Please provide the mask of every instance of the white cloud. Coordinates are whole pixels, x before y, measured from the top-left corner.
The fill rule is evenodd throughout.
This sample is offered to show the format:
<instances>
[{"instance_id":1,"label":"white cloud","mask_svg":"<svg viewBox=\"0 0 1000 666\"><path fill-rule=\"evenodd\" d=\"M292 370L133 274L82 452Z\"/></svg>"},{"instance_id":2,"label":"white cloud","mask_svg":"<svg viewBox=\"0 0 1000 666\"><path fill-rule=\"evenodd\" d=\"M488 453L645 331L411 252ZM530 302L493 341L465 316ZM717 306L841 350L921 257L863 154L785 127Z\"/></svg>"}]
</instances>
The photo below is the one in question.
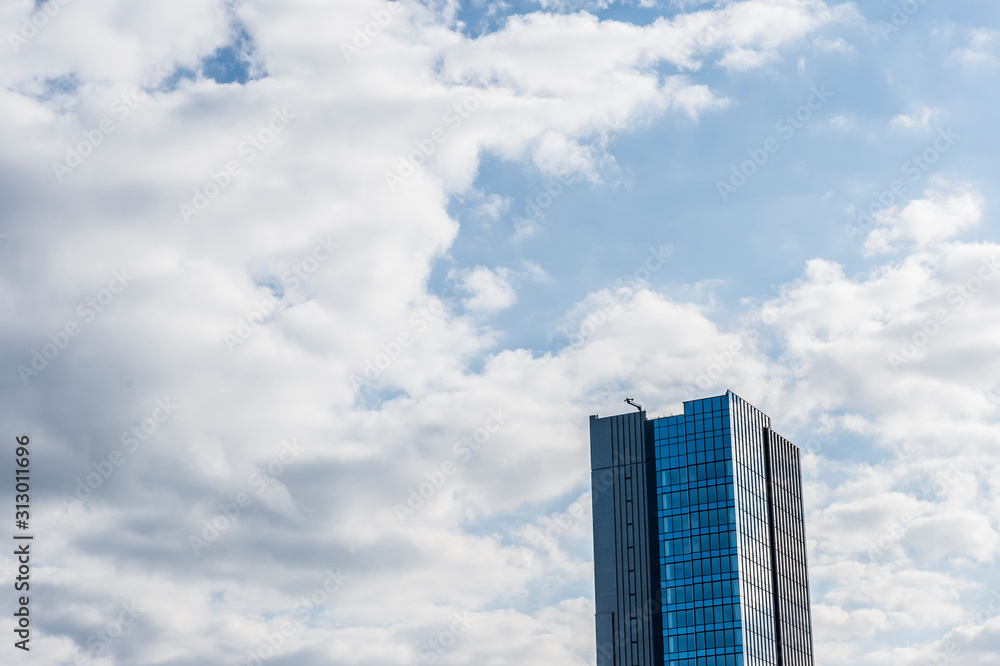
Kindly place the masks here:
<instances>
[{"instance_id":1,"label":"white cloud","mask_svg":"<svg viewBox=\"0 0 1000 666\"><path fill-rule=\"evenodd\" d=\"M508 308L517 302L516 292L510 283L512 272L506 268L499 268L495 270L480 266L474 268L451 272L448 277L456 282L460 289L472 295L463 300L464 307L472 312L491 313Z\"/></svg>"},{"instance_id":2,"label":"white cloud","mask_svg":"<svg viewBox=\"0 0 1000 666\"><path fill-rule=\"evenodd\" d=\"M911 253L857 277L820 258L787 286L779 317L771 326L729 331L708 299L669 298L637 283L588 294L569 315L581 336L550 354L505 348L474 317L513 306L517 281L547 279L537 264L456 270L470 316L426 290L431 271L454 244L460 222L447 213L451 195L470 192L484 152L530 164L547 174L600 174L604 130L626 131L667 113L689 122L728 103L697 77L706 63L737 70L774 61L846 11L814 0L753 0L638 26L576 14L514 17L495 33L475 39L454 29L455 3L405 4L348 63L341 48L390 3L256 3L235 8L268 75L241 87L199 78L147 96L123 119L111 105L140 81L147 63L192 68L233 39L229 21L203 3L154 3L145 11L108 0L85 6L72 3L15 58L0 59L0 152L6 195L0 288L7 378L0 412L7 432L29 432L40 443L37 520L51 528L38 610L52 620L36 663L69 663L119 611L117 595L134 596L143 610L135 630L109 647L119 663L219 662L255 648L286 619L296 627L281 653L300 664L406 664L430 650L459 614L475 619L440 662L590 663L593 643L586 514L529 563L522 543L586 495L586 413L620 411L624 386L645 397L653 414L717 386L748 387L802 432L825 417L844 433L876 443L885 462L838 462L846 482L817 488L811 523L847 533L840 541L813 534L818 581L825 585L816 618L826 647L849 664L861 649L843 645L882 628L945 632L977 567L995 556L1000 495L995 478L996 332L1000 319L995 282L970 283L997 251L995 245L946 241L985 216L982 198L970 188L945 188L894 212L869 238L872 248ZM63 503L165 395L181 407L70 512ZM904 486L948 469L944 460L922 467L904 460L955 457L968 456L969 480L931 502ZM12 371L70 320L87 325L26 387ZM107 115L116 129L60 184L51 168ZM908 510L918 516L882 559L860 578L851 562ZM84 323L76 311L124 265L137 277L98 317ZM233 159L240 171L189 224L177 212ZM943 307L950 322L894 370L888 358ZM243 493L254 499L197 555L188 544ZM240 150L285 106L294 119L250 161ZM249 479L269 471L290 437L306 448L259 494ZM321 590L329 568L350 575L341 589L300 617L295 605ZM428 482L434 492L404 524L393 507ZM46 100L47 80L74 74L78 89ZM3 25L16 25L32 4L20 1L0 8ZM492 410L506 415L502 427L472 449ZM479 211L491 219L503 214L507 200L489 194ZM415 154L413 168L391 192L384 178ZM310 268L318 238L338 245L332 257ZM762 328L778 339L779 358L768 356ZM276 312L261 318L258 304L270 299ZM224 335L241 339L230 353Z\"/></svg>"},{"instance_id":3,"label":"white cloud","mask_svg":"<svg viewBox=\"0 0 1000 666\"><path fill-rule=\"evenodd\" d=\"M996 662L996 656L1000 648L1000 595L995 588L992 592L980 596L978 610L942 638L930 641L921 646L896 649L884 656L903 666L923 666L928 663L959 663L974 666L987 666Z\"/></svg>"},{"instance_id":4,"label":"white cloud","mask_svg":"<svg viewBox=\"0 0 1000 666\"><path fill-rule=\"evenodd\" d=\"M864 248L868 254L883 253L898 250L903 243L911 243L919 248L943 241L979 224L982 218L984 202L982 197L966 184L939 181L936 189L925 191L925 198L912 201L903 206L895 206L876 215L878 226L869 233Z\"/></svg>"},{"instance_id":5,"label":"white cloud","mask_svg":"<svg viewBox=\"0 0 1000 666\"><path fill-rule=\"evenodd\" d=\"M1000 31L983 28L977 28L972 30L967 46L956 49L949 55L949 60L967 66L996 65L1000 60L1000 54L997 46L1000 42Z\"/></svg>"},{"instance_id":6,"label":"white cloud","mask_svg":"<svg viewBox=\"0 0 1000 666\"><path fill-rule=\"evenodd\" d=\"M545 270L535 262L525 261L522 266L522 274L528 279L532 281L542 283L547 281L549 277Z\"/></svg>"},{"instance_id":7,"label":"white cloud","mask_svg":"<svg viewBox=\"0 0 1000 666\"><path fill-rule=\"evenodd\" d=\"M982 562L992 562L1000 551L1000 536L994 528L988 516L977 511L961 510L943 510L930 517L916 521L908 531L908 541L918 550L929 558L943 558L947 557L964 558Z\"/></svg>"},{"instance_id":8,"label":"white cloud","mask_svg":"<svg viewBox=\"0 0 1000 666\"><path fill-rule=\"evenodd\" d=\"M512 201L510 197L505 197L495 194L485 195L483 202L478 207L477 211L481 216L492 219L497 219L504 214L509 208Z\"/></svg>"},{"instance_id":9,"label":"white cloud","mask_svg":"<svg viewBox=\"0 0 1000 666\"><path fill-rule=\"evenodd\" d=\"M851 128L851 122L846 116L841 114L834 117L830 120L830 125L834 128L840 130L845 130Z\"/></svg>"},{"instance_id":10,"label":"white cloud","mask_svg":"<svg viewBox=\"0 0 1000 666\"><path fill-rule=\"evenodd\" d=\"M896 116L890 121L890 125L893 129L912 130L926 130L930 128L931 123L939 117L941 113L940 110L927 107L922 107L911 114L900 114Z\"/></svg>"}]
</instances>

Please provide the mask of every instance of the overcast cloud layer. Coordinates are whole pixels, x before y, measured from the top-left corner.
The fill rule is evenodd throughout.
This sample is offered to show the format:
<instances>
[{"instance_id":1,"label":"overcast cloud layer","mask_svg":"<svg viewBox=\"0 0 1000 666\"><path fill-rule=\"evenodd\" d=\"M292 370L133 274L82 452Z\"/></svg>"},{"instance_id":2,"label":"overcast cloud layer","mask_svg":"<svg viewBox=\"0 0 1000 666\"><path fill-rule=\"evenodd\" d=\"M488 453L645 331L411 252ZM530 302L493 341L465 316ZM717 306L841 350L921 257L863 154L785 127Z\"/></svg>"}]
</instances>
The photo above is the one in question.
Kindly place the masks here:
<instances>
[{"instance_id":1,"label":"overcast cloud layer","mask_svg":"<svg viewBox=\"0 0 1000 666\"><path fill-rule=\"evenodd\" d=\"M13 437L30 434L33 450L32 650L28 655L11 647L14 558L1 555L3 663L186 666L217 664L595 664L587 415L620 413L633 396L654 416L680 412L682 401L732 390L772 416L776 429L803 448L817 666L995 665L1000 655L1000 242L996 213L1000 16L994 3L785 0L718 2L638 0L244 2L19 0L0 5L0 426L4 507L13 507Z\"/></svg>"}]
</instances>

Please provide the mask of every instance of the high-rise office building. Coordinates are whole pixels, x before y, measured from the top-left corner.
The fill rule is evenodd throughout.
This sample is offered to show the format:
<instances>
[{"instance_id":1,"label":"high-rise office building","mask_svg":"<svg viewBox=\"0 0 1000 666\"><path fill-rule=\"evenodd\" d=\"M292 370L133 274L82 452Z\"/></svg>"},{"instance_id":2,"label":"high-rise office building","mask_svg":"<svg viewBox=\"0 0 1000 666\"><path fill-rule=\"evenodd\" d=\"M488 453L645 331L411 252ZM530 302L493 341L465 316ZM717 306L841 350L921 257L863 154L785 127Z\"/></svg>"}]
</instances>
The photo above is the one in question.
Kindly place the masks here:
<instances>
[{"instance_id":1,"label":"high-rise office building","mask_svg":"<svg viewBox=\"0 0 1000 666\"><path fill-rule=\"evenodd\" d=\"M799 449L771 429L770 418L729 391L724 395L684 402L684 414L647 420L644 410L605 418L590 417L598 666L813 666L813 654Z\"/></svg>"}]
</instances>

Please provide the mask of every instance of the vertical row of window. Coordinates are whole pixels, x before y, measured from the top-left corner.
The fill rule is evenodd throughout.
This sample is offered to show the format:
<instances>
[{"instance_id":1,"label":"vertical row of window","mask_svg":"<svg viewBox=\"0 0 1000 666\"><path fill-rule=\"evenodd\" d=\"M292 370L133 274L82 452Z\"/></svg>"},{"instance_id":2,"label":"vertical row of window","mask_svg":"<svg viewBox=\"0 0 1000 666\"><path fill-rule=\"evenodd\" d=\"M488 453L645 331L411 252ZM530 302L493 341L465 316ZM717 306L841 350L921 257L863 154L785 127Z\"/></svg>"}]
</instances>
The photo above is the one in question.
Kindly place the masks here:
<instances>
[{"instance_id":1,"label":"vertical row of window","mask_svg":"<svg viewBox=\"0 0 1000 666\"><path fill-rule=\"evenodd\" d=\"M638 612L636 559L635 526L636 520L635 485L640 481L641 476L633 473L634 465L623 465L623 496L625 509L624 513L625 531L628 535L624 554L625 576L623 590L626 594L626 604L625 609L628 627L629 642L623 646L631 655L632 659L638 659L641 652L639 642L641 631Z\"/></svg>"},{"instance_id":2,"label":"vertical row of window","mask_svg":"<svg viewBox=\"0 0 1000 666\"><path fill-rule=\"evenodd\" d=\"M801 465L797 447L772 431L770 453L776 546L779 612L784 665L789 666L813 666L812 652L810 605L809 598L801 482Z\"/></svg>"},{"instance_id":3,"label":"vertical row of window","mask_svg":"<svg viewBox=\"0 0 1000 666\"><path fill-rule=\"evenodd\" d=\"M763 432L770 424L769 418L738 397L732 395L732 443L734 467L735 499L739 540L742 615L744 632L744 653L748 663L763 666L777 666L773 588L767 497L767 471L765 465Z\"/></svg>"}]
</instances>

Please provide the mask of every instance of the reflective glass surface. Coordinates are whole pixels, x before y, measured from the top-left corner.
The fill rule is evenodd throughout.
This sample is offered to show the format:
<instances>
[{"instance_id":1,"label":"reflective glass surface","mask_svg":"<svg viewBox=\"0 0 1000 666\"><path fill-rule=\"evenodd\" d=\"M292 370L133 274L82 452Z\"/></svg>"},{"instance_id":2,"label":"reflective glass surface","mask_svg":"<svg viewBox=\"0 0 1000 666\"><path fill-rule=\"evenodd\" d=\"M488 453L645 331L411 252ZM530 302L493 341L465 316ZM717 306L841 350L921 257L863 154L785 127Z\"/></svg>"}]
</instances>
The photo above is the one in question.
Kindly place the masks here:
<instances>
[{"instance_id":1,"label":"reflective glass surface","mask_svg":"<svg viewBox=\"0 0 1000 666\"><path fill-rule=\"evenodd\" d=\"M732 393L685 403L685 414L654 419L657 513L659 534L665 666L812 666L812 652L798 449L770 430L770 418ZM772 497L769 506L769 477Z\"/></svg>"},{"instance_id":2,"label":"reflective glass surface","mask_svg":"<svg viewBox=\"0 0 1000 666\"><path fill-rule=\"evenodd\" d=\"M743 613L740 600L738 537L728 395L685 403L685 414L654 420L657 466L657 489L665 662L668 666L743 666Z\"/></svg>"}]
</instances>

